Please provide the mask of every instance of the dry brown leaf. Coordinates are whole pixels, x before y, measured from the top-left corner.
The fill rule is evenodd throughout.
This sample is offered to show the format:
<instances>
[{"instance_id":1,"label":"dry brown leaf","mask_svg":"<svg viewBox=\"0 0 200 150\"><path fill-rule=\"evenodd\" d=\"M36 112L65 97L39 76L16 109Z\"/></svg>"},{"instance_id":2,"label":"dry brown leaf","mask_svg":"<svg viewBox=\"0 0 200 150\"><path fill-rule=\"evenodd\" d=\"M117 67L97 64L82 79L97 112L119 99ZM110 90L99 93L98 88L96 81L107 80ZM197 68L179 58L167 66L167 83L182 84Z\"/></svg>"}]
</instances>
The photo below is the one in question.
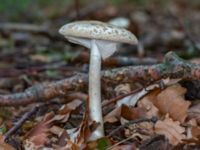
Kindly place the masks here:
<instances>
[{"instance_id":1,"label":"dry brown leaf","mask_svg":"<svg viewBox=\"0 0 200 150\"><path fill-rule=\"evenodd\" d=\"M182 140L185 142L183 143L190 144L200 144L200 127L198 126L188 126L187 129L187 138Z\"/></svg>"},{"instance_id":2,"label":"dry brown leaf","mask_svg":"<svg viewBox=\"0 0 200 150\"><path fill-rule=\"evenodd\" d=\"M62 128L58 126L53 125L55 126L52 126L49 130L50 132L58 136L59 138L61 136L65 129Z\"/></svg>"},{"instance_id":3,"label":"dry brown leaf","mask_svg":"<svg viewBox=\"0 0 200 150\"><path fill-rule=\"evenodd\" d=\"M154 134L154 124L151 122L140 122L142 123L132 124L127 127L127 129L125 129L125 136L128 137L132 136L134 137L136 135L140 135L140 139L142 140L146 140L147 139Z\"/></svg>"},{"instance_id":4,"label":"dry brown leaf","mask_svg":"<svg viewBox=\"0 0 200 150\"><path fill-rule=\"evenodd\" d=\"M89 102L87 100L87 105L86 110L84 114L83 119L80 125L80 128L79 128L77 137L75 138L75 142L82 150L84 146L85 147L87 145L85 145L88 139L90 138L91 134L94 131L90 131L96 129L97 125L98 126L96 122L90 122L89 111L89 105L88 107Z\"/></svg>"},{"instance_id":5,"label":"dry brown leaf","mask_svg":"<svg viewBox=\"0 0 200 150\"><path fill-rule=\"evenodd\" d=\"M59 111L58 113L61 115L64 115L72 111L73 110L74 110L83 103L81 102L83 101L79 100L76 99L72 101L67 104L62 106Z\"/></svg>"},{"instance_id":6,"label":"dry brown leaf","mask_svg":"<svg viewBox=\"0 0 200 150\"><path fill-rule=\"evenodd\" d=\"M74 110L82 104L82 101L78 100L74 100L69 103L62 106L58 112L58 115L54 116L57 117L54 119L58 118L57 119L62 121L63 122L67 122L67 119L68 121L70 115L73 110Z\"/></svg>"},{"instance_id":7,"label":"dry brown leaf","mask_svg":"<svg viewBox=\"0 0 200 150\"><path fill-rule=\"evenodd\" d=\"M170 150L172 149L172 145L170 144L169 143L168 139L163 135L153 135L155 136L150 136L152 137L148 139L144 141L143 141L139 147L139 150Z\"/></svg>"},{"instance_id":8,"label":"dry brown leaf","mask_svg":"<svg viewBox=\"0 0 200 150\"><path fill-rule=\"evenodd\" d=\"M138 102L138 107L142 108L146 110L146 114L148 118L150 118L154 116L159 116L159 109L155 106L153 102L156 98L157 94L161 91L157 89L155 90L154 90L147 95Z\"/></svg>"},{"instance_id":9,"label":"dry brown leaf","mask_svg":"<svg viewBox=\"0 0 200 150\"><path fill-rule=\"evenodd\" d=\"M65 150L80 150L80 148L77 144L72 142L73 141L67 140L67 144L65 148L62 149Z\"/></svg>"},{"instance_id":10,"label":"dry brown leaf","mask_svg":"<svg viewBox=\"0 0 200 150\"><path fill-rule=\"evenodd\" d=\"M188 109L188 118L191 119L195 119L199 125L200 123L200 103L198 104L193 106Z\"/></svg>"},{"instance_id":11,"label":"dry brown leaf","mask_svg":"<svg viewBox=\"0 0 200 150\"><path fill-rule=\"evenodd\" d=\"M47 114L46 114L44 118L39 122L35 125L35 127L30 130L25 136L27 139L25 141L25 149L26 147L26 146L31 145L34 147L38 148L43 147L48 140L48 137L49 133L48 133L51 126L52 120L52 119L54 116L55 115L51 112Z\"/></svg>"},{"instance_id":12,"label":"dry brown leaf","mask_svg":"<svg viewBox=\"0 0 200 150\"><path fill-rule=\"evenodd\" d=\"M117 122L119 120L121 116L121 106L114 109L114 110L107 114L104 118L104 123L108 122L111 123Z\"/></svg>"},{"instance_id":13,"label":"dry brown leaf","mask_svg":"<svg viewBox=\"0 0 200 150\"><path fill-rule=\"evenodd\" d=\"M144 108L138 107L134 108L136 107L130 107L126 105L122 105L121 112L121 117L125 118L127 120L132 120L137 119L141 117L145 117L146 113Z\"/></svg>"},{"instance_id":14,"label":"dry brown leaf","mask_svg":"<svg viewBox=\"0 0 200 150\"><path fill-rule=\"evenodd\" d=\"M168 113L173 120L176 120L181 122L182 123L184 122L187 116L187 111L191 103L189 101L185 101L184 96L185 92L186 94L186 89L182 87L178 84L171 86L167 88L158 94L157 99L158 100L154 101L155 106L157 107L162 114L166 114Z\"/></svg>"},{"instance_id":15,"label":"dry brown leaf","mask_svg":"<svg viewBox=\"0 0 200 150\"><path fill-rule=\"evenodd\" d=\"M121 84L117 86L116 86L115 90L114 88L116 95L126 94L130 92L131 90L131 88L129 84Z\"/></svg>"},{"instance_id":16,"label":"dry brown leaf","mask_svg":"<svg viewBox=\"0 0 200 150\"><path fill-rule=\"evenodd\" d=\"M164 90L160 92L160 90L155 90L151 92L147 95L139 102L138 101L138 106L141 107L145 108L147 111L147 116L150 117L154 116L158 116L159 114L160 113L164 115L169 114L172 119L175 120L179 121L182 123L184 122L187 116L187 111L190 105L190 102L185 100L184 97L184 95L186 91L186 89L182 87L178 84L171 86L168 87ZM177 109L177 108L181 108L182 109Z\"/></svg>"},{"instance_id":17,"label":"dry brown leaf","mask_svg":"<svg viewBox=\"0 0 200 150\"><path fill-rule=\"evenodd\" d=\"M194 137L199 139L200 141L200 127L198 126L193 126L191 129L192 136L194 139Z\"/></svg>"},{"instance_id":18,"label":"dry brown leaf","mask_svg":"<svg viewBox=\"0 0 200 150\"><path fill-rule=\"evenodd\" d=\"M113 147L111 150L136 150L137 148L135 144L128 144L130 145L126 144L128 145L121 145Z\"/></svg>"},{"instance_id":19,"label":"dry brown leaf","mask_svg":"<svg viewBox=\"0 0 200 150\"><path fill-rule=\"evenodd\" d=\"M85 145L90 136L92 132L92 129L90 128L96 129L97 125L95 122L90 123L89 112L89 111L88 100L87 103L86 111L85 111L83 119L80 125L81 126L72 131L71 129L71 133L72 134L68 133L70 137L66 140L67 142L67 148L75 150L78 148L78 149L82 149L87 145ZM71 147L69 146L70 144L71 146Z\"/></svg>"},{"instance_id":20,"label":"dry brown leaf","mask_svg":"<svg viewBox=\"0 0 200 150\"><path fill-rule=\"evenodd\" d=\"M161 121L157 121L157 123L155 125L155 132L158 134L165 135L169 140L169 141L172 145L176 145L181 142L183 141L181 140L187 137L183 134L185 132L185 128L184 128L180 126L180 122L176 121L174 121L170 118L167 115L165 119L166 120Z\"/></svg>"}]
</instances>

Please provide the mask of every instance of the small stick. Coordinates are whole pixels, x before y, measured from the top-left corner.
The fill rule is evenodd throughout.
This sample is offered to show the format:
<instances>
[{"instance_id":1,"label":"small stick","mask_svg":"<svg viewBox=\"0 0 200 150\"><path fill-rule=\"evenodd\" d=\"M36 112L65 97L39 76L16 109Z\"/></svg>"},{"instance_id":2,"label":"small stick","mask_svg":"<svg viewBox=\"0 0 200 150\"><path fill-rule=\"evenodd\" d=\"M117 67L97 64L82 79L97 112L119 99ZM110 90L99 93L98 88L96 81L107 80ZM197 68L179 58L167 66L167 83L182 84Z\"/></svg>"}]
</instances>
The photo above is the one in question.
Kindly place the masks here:
<instances>
[{"instance_id":1,"label":"small stick","mask_svg":"<svg viewBox=\"0 0 200 150\"><path fill-rule=\"evenodd\" d=\"M111 132L109 134L107 137L110 137L117 133L118 131L132 124L137 124L143 122L151 122L155 123L157 120L157 118L155 117L151 117L153 118L141 118L133 120L130 121L122 125L115 129Z\"/></svg>"},{"instance_id":2,"label":"small stick","mask_svg":"<svg viewBox=\"0 0 200 150\"><path fill-rule=\"evenodd\" d=\"M6 140L20 128L25 122L27 120L39 110L40 108L50 104L56 103L55 101L51 101L51 102L43 104L36 106L31 110L25 113L16 123L9 131L4 134L4 140Z\"/></svg>"},{"instance_id":3,"label":"small stick","mask_svg":"<svg viewBox=\"0 0 200 150\"><path fill-rule=\"evenodd\" d=\"M127 138L111 146L106 149L107 150L111 150L115 147L133 138L133 136L131 136Z\"/></svg>"},{"instance_id":4,"label":"small stick","mask_svg":"<svg viewBox=\"0 0 200 150\"><path fill-rule=\"evenodd\" d=\"M41 106L37 106L35 107L31 110L32 111L27 112L20 118L16 124L16 125L13 126L9 131L4 134L4 140L6 140L13 134L22 126L25 121L38 111Z\"/></svg>"},{"instance_id":5,"label":"small stick","mask_svg":"<svg viewBox=\"0 0 200 150\"><path fill-rule=\"evenodd\" d=\"M128 96L136 93L143 89L144 88L139 88L137 89L136 89L128 93L121 95L118 96L107 101L102 103L102 107L104 107L116 102L121 99Z\"/></svg>"}]
</instances>

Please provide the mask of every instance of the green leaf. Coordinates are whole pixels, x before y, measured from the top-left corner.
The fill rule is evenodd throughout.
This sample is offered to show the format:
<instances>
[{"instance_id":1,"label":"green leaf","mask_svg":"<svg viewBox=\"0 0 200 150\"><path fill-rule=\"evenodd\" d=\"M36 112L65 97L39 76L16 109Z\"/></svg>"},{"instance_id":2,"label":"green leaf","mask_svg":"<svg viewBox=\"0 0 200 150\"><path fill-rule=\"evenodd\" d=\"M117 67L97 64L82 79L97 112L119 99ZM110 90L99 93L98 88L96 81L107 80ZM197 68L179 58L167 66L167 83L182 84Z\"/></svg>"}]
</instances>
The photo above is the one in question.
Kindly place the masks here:
<instances>
[{"instance_id":1,"label":"green leaf","mask_svg":"<svg viewBox=\"0 0 200 150\"><path fill-rule=\"evenodd\" d=\"M106 150L107 148L111 146L111 143L109 139L105 137L102 138L97 140L97 149L100 150Z\"/></svg>"}]
</instances>

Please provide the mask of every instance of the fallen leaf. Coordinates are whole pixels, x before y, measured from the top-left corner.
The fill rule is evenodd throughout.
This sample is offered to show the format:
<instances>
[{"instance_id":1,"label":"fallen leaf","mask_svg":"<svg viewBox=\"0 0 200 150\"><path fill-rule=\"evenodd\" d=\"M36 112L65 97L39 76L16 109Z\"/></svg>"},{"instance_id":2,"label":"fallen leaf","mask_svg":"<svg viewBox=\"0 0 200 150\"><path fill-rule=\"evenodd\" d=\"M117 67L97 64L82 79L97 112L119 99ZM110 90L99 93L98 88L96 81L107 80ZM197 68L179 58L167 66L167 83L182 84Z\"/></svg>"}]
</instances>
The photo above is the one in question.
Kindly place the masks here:
<instances>
[{"instance_id":1,"label":"fallen leaf","mask_svg":"<svg viewBox=\"0 0 200 150\"><path fill-rule=\"evenodd\" d=\"M122 117L127 120L132 120L137 119L141 117L145 117L146 115L145 109L140 107L130 107L126 105L122 105L121 110L121 117Z\"/></svg>"},{"instance_id":2,"label":"fallen leaf","mask_svg":"<svg viewBox=\"0 0 200 150\"><path fill-rule=\"evenodd\" d=\"M168 150L172 149L172 147L171 149L172 145L170 145L168 140L167 139L164 135L155 135L157 136L152 136L152 137L142 142L142 143L139 148L141 150Z\"/></svg>"},{"instance_id":3,"label":"fallen leaf","mask_svg":"<svg viewBox=\"0 0 200 150\"><path fill-rule=\"evenodd\" d=\"M186 89L177 84L170 86L165 89L161 91L157 89L152 91L142 99L138 102L138 106L141 107L145 108L147 111L147 115L148 117L157 116L160 114L164 115L169 114L172 119L175 120L179 121L182 123L184 122L187 116L187 111L191 103L190 102L185 100L184 97L185 92L186 94ZM177 109L177 108L181 108L182 109Z\"/></svg>"},{"instance_id":4,"label":"fallen leaf","mask_svg":"<svg viewBox=\"0 0 200 150\"><path fill-rule=\"evenodd\" d=\"M104 119L104 123L109 122L109 123L113 123L119 121L119 120L121 116L121 107L118 107L116 108L109 113L105 116L104 115L103 121Z\"/></svg>"},{"instance_id":5,"label":"fallen leaf","mask_svg":"<svg viewBox=\"0 0 200 150\"><path fill-rule=\"evenodd\" d=\"M133 136L131 137L139 136L142 141L147 139L153 135L154 135L154 124L151 122L143 122L135 124L130 124L129 127L128 125L126 130L125 128L125 136L128 137Z\"/></svg>"},{"instance_id":6,"label":"fallen leaf","mask_svg":"<svg viewBox=\"0 0 200 150\"><path fill-rule=\"evenodd\" d=\"M58 112L58 115L55 116L59 121L60 119L62 123L67 122L67 119L68 121L70 115L73 110L74 110L82 104L82 101L80 100L76 100L78 99L74 100L70 102L69 103L62 106Z\"/></svg>"},{"instance_id":7,"label":"fallen leaf","mask_svg":"<svg viewBox=\"0 0 200 150\"><path fill-rule=\"evenodd\" d=\"M155 117L153 116L158 117L159 115L159 109L155 106L153 102L157 95L160 91L161 90L157 89L152 91L138 102L138 107L142 108L146 110L146 114L148 118Z\"/></svg>"},{"instance_id":8,"label":"fallen leaf","mask_svg":"<svg viewBox=\"0 0 200 150\"><path fill-rule=\"evenodd\" d=\"M200 141L200 127L198 126L193 126L191 129L192 137L198 138Z\"/></svg>"},{"instance_id":9,"label":"fallen leaf","mask_svg":"<svg viewBox=\"0 0 200 150\"><path fill-rule=\"evenodd\" d=\"M189 108L187 112L188 112L188 118L191 119L195 119L199 125L200 123L200 103L198 104L193 106Z\"/></svg>"},{"instance_id":10,"label":"fallen leaf","mask_svg":"<svg viewBox=\"0 0 200 150\"><path fill-rule=\"evenodd\" d=\"M64 129L58 126L54 126L56 125L52 126L49 130L50 132L58 136L59 138L61 136L64 131Z\"/></svg>"},{"instance_id":11,"label":"fallen leaf","mask_svg":"<svg viewBox=\"0 0 200 150\"><path fill-rule=\"evenodd\" d=\"M46 114L44 118L39 122L25 135L26 139L24 144L25 150L27 147L27 150L29 146L34 147L39 149L39 148L43 147L48 140L49 131L52 124L52 119L54 116L55 115L51 112L47 114Z\"/></svg>"},{"instance_id":12,"label":"fallen leaf","mask_svg":"<svg viewBox=\"0 0 200 150\"><path fill-rule=\"evenodd\" d=\"M91 122L89 116L89 112L88 99L87 101L87 105L86 110L84 114L83 119L79 127L78 128L70 129L72 130L67 130L67 132L69 136L69 137L70 138L66 139L67 143L66 148L72 149L73 150L77 150L85 148L87 140L89 139L91 134L94 129L96 129L97 125L97 123L95 122Z\"/></svg>"},{"instance_id":13,"label":"fallen leaf","mask_svg":"<svg viewBox=\"0 0 200 150\"><path fill-rule=\"evenodd\" d=\"M200 127L198 126L191 126L187 127L187 138L182 140L184 141L183 142L186 144L198 144L199 146L200 142Z\"/></svg>"},{"instance_id":14,"label":"fallen leaf","mask_svg":"<svg viewBox=\"0 0 200 150\"><path fill-rule=\"evenodd\" d=\"M173 145L177 145L177 144L182 142L182 138L183 139L187 137L183 134L185 132L185 128L184 128L180 126L180 122L176 121L174 121L170 118L167 115L166 118L162 121L160 121L160 120L156 122L155 127L155 132L158 134L164 135L168 138L170 143Z\"/></svg>"},{"instance_id":15,"label":"fallen leaf","mask_svg":"<svg viewBox=\"0 0 200 150\"><path fill-rule=\"evenodd\" d=\"M184 98L185 92L186 94L186 89L182 87L178 84L172 86L170 86L164 90L159 93L156 101L154 101L155 106L158 108L161 113L165 115L165 114L169 114L172 119L175 120L179 121L182 123L184 122L187 116L187 111L191 103L190 102L185 100Z\"/></svg>"},{"instance_id":16,"label":"fallen leaf","mask_svg":"<svg viewBox=\"0 0 200 150\"><path fill-rule=\"evenodd\" d=\"M114 90L116 94L117 95L126 94L130 92L131 90L130 84L121 84L117 86L116 87Z\"/></svg>"},{"instance_id":17,"label":"fallen leaf","mask_svg":"<svg viewBox=\"0 0 200 150\"><path fill-rule=\"evenodd\" d=\"M137 150L137 148L135 144L128 144L126 145L119 145L112 148L111 150Z\"/></svg>"}]
</instances>

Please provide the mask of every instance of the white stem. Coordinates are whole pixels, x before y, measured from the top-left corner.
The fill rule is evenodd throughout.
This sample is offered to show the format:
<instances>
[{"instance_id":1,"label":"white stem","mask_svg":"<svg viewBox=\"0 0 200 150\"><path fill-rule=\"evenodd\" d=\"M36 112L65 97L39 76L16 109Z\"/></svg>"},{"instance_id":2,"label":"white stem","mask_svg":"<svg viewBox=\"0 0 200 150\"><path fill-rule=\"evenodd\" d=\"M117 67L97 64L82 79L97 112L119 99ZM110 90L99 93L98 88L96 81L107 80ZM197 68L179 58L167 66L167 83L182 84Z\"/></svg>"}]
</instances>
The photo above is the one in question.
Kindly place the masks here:
<instances>
[{"instance_id":1,"label":"white stem","mask_svg":"<svg viewBox=\"0 0 200 150\"><path fill-rule=\"evenodd\" d=\"M89 77L89 103L90 117L92 120L97 122L100 123L100 124L97 129L93 132L90 138L90 140L95 140L104 136L103 118L102 116L101 97L101 79L100 81L101 75L101 55L97 46L96 45L95 40L92 40L91 51L90 58Z\"/></svg>"}]
</instances>

